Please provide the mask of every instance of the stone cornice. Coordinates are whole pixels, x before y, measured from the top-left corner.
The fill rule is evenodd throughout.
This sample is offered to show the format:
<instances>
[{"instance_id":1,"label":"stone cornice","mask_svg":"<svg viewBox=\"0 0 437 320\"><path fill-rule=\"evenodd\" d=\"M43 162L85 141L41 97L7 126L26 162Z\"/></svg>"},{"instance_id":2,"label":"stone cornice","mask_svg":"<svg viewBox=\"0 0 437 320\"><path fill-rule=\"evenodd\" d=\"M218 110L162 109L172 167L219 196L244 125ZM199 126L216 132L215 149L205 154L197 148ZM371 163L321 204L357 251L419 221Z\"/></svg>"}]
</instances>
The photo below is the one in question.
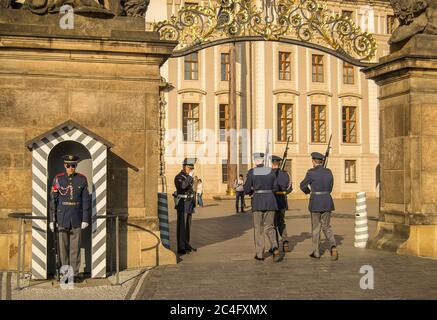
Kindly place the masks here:
<instances>
[{"instance_id":1,"label":"stone cornice","mask_svg":"<svg viewBox=\"0 0 437 320\"><path fill-rule=\"evenodd\" d=\"M284 94L290 94L298 96L301 94L298 91L289 89L278 89L273 91L273 95Z\"/></svg>"},{"instance_id":2,"label":"stone cornice","mask_svg":"<svg viewBox=\"0 0 437 320\"><path fill-rule=\"evenodd\" d=\"M218 95L216 96L226 94L228 95L229 94L229 90L218 90L220 91L215 91L215 95ZM238 96L242 96L242 95L241 91L237 91L236 93Z\"/></svg>"},{"instance_id":3,"label":"stone cornice","mask_svg":"<svg viewBox=\"0 0 437 320\"><path fill-rule=\"evenodd\" d=\"M359 94L355 93L341 93L337 96L340 98L349 97L354 97L359 99L363 99L363 96Z\"/></svg>"},{"instance_id":4,"label":"stone cornice","mask_svg":"<svg viewBox=\"0 0 437 320\"><path fill-rule=\"evenodd\" d=\"M327 91L317 90L313 90L315 91L311 91L307 93L307 96L318 95L325 95L331 97L333 96L332 93L331 93Z\"/></svg>"},{"instance_id":5,"label":"stone cornice","mask_svg":"<svg viewBox=\"0 0 437 320\"><path fill-rule=\"evenodd\" d=\"M207 93L207 92L203 90L194 88L183 88L185 89L181 89L177 91L178 94L191 93L196 93L204 95L208 94Z\"/></svg>"}]
</instances>

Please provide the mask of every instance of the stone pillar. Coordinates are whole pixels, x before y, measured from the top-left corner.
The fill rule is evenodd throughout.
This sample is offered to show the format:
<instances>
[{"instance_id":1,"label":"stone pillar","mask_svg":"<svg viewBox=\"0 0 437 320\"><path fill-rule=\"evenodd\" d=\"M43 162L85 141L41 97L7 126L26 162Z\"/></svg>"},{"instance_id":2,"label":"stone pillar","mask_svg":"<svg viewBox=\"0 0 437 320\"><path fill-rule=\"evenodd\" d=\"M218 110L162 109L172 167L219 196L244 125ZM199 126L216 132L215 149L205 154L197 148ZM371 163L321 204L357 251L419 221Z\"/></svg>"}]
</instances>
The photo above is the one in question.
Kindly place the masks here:
<instances>
[{"instance_id":1,"label":"stone pillar","mask_svg":"<svg viewBox=\"0 0 437 320\"><path fill-rule=\"evenodd\" d=\"M437 36L418 34L411 38L400 50L382 58L377 65L364 70L367 78L375 80L379 87L380 115L380 165L381 185L380 214L377 233L369 242L369 247L389 250L402 254L431 257L437 257L437 167L436 163L437 149L437 51Z\"/></svg>"},{"instance_id":2,"label":"stone pillar","mask_svg":"<svg viewBox=\"0 0 437 320\"><path fill-rule=\"evenodd\" d=\"M70 119L115 144L108 156L107 212L128 213L128 220L121 222L120 246L121 268L128 268L177 263L174 253L163 247L160 240L157 206L159 163L159 113L160 67L171 54L177 42L159 40L158 32L145 32L144 18L116 17L109 19L75 15L74 28L64 30L59 27L59 15L36 15L24 10L2 9L0 13L0 232L0 270L16 268L17 246L16 221L7 217L10 211L31 211L32 173L31 153L24 147L26 142ZM28 231L26 268L28 271L30 258L30 227Z\"/></svg>"}]
</instances>

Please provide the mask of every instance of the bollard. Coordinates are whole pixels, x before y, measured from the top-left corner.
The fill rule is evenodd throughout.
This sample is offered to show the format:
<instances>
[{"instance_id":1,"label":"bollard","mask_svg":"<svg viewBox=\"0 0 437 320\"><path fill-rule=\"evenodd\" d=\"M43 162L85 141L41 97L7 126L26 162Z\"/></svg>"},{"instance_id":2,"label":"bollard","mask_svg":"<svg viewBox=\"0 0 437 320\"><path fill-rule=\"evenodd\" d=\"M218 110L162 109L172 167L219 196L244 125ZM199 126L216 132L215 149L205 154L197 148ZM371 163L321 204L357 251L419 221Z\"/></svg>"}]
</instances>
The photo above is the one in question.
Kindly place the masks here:
<instances>
[{"instance_id":1,"label":"bollard","mask_svg":"<svg viewBox=\"0 0 437 320\"><path fill-rule=\"evenodd\" d=\"M163 246L169 249L170 247L169 227L168 212L168 206L167 193L165 192L158 192L158 212L159 224L161 240Z\"/></svg>"},{"instance_id":2,"label":"bollard","mask_svg":"<svg viewBox=\"0 0 437 320\"><path fill-rule=\"evenodd\" d=\"M356 208L355 231L355 239L354 246L360 248L365 248L369 237L368 234L367 210L366 201L366 196L365 192L358 192L356 196Z\"/></svg>"}]
</instances>

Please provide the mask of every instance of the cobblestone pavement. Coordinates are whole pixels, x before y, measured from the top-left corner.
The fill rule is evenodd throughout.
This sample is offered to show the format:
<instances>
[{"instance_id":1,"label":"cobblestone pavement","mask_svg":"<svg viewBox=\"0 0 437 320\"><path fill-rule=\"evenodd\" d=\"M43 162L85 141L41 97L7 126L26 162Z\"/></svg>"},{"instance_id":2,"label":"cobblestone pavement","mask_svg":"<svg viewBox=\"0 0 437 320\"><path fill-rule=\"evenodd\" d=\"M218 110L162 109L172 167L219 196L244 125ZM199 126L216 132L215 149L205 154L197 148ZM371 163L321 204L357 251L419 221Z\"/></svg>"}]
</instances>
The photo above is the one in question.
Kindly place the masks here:
<instances>
[{"instance_id":1,"label":"cobblestone pavement","mask_svg":"<svg viewBox=\"0 0 437 320\"><path fill-rule=\"evenodd\" d=\"M77 284L71 289L61 289L58 284L48 281L33 281L29 283L28 279L23 281L21 285L23 289L17 290L15 273L12 277L12 300L122 300L131 297L138 281L142 278L142 275L148 270L132 270L120 272L119 285L115 285L117 281L113 275L107 279L89 279L82 283Z\"/></svg>"},{"instance_id":2,"label":"cobblestone pavement","mask_svg":"<svg viewBox=\"0 0 437 320\"><path fill-rule=\"evenodd\" d=\"M15 275L9 276L4 272L3 283L10 281L12 285L8 299L97 299L102 300L125 299L278 299L414 299L418 298L437 299L437 261L423 258L400 256L388 252L354 248L354 200L336 200L336 211L331 222L339 248L340 256L339 261L330 261L328 252L318 261L311 260L308 256L311 250L310 222L306 201L290 201L290 209L286 215L287 229L292 250L280 263L273 263L270 256L264 262L254 261L253 230L252 217L250 213L234 213L232 201L205 200L206 207L198 209L193 219L191 244L199 250L194 253L180 257L177 265L163 266L148 270L137 270L123 271L120 275L120 286L114 286L115 278L96 280L90 280L86 283L76 285L74 289L64 290L47 282L23 282L24 289L17 291ZM364 274L360 273L360 268L366 265L372 266L374 273L374 290L364 290L360 288L360 281ZM375 233L378 204L377 200L369 200L368 204L370 236ZM170 224L172 248L175 248L176 216L174 210L170 209ZM3 296L7 292L3 284ZM325 241L323 247L328 248Z\"/></svg>"},{"instance_id":3,"label":"cobblestone pavement","mask_svg":"<svg viewBox=\"0 0 437 320\"><path fill-rule=\"evenodd\" d=\"M308 256L311 250L310 222L306 207L307 201L293 201L286 216L287 229L292 251L286 255L281 263L273 263L271 257L262 262L254 260L252 218L250 213L233 213L233 201L221 201L210 200L205 202L206 206L198 209L193 219L192 230L192 244L199 251L181 257L177 265L159 267L150 271L141 284L138 296L141 299L413 299L418 298L433 299L437 298L437 261L423 258L401 256L377 250L353 248L354 232L354 200L335 201L337 209L331 222L338 244L340 259L336 261L330 261L328 252L318 261L311 260ZM360 288L360 279L368 273L360 273L360 267L370 265L374 272L374 290L364 290ZM369 200L368 204L370 236L375 233L378 204L376 200ZM170 217L172 239L175 239L175 214L172 210ZM175 248L174 240L171 248Z\"/></svg>"}]
</instances>

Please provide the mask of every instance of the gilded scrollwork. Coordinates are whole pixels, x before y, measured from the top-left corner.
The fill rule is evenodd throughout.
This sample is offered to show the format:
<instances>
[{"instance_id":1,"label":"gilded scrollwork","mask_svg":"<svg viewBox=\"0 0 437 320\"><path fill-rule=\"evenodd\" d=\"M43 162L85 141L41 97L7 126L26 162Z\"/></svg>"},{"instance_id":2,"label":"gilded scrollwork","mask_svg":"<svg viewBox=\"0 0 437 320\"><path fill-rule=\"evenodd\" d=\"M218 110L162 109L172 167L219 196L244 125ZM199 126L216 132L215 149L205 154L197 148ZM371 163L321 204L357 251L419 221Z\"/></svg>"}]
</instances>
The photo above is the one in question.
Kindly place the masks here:
<instances>
[{"instance_id":1,"label":"gilded scrollwork","mask_svg":"<svg viewBox=\"0 0 437 320\"><path fill-rule=\"evenodd\" d=\"M161 39L172 40L180 42L175 52L185 50L199 44L220 39L247 36L254 36L261 37L265 40L279 40L286 37L327 47L357 60L369 60L373 58L377 47L376 42L372 35L366 32L362 32L349 18L337 14L333 15L319 0L266 0L261 2L261 7L256 5L256 1L250 0L211 0L207 6L189 5L181 8L176 16L173 16L168 20L154 24L154 29L160 33Z\"/></svg>"}]
</instances>

